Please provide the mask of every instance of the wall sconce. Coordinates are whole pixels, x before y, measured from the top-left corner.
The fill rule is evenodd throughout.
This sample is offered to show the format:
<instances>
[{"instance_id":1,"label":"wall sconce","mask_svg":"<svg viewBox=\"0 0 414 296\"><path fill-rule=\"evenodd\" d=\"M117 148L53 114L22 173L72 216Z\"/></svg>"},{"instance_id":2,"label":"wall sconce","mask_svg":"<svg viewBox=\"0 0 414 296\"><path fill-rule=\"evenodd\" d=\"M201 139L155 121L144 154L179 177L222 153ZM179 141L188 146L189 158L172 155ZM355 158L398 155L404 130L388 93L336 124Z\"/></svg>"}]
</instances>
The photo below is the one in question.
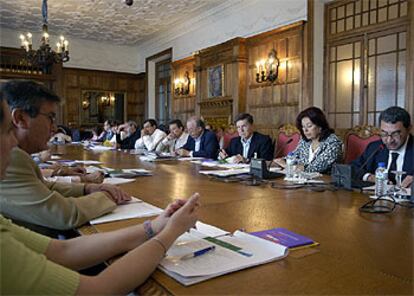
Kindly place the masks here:
<instances>
[{"instance_id":1,"label":"wall sconce","mask_svg":"<svg viewBox=\"0 0 414 296\"><path fill-rule=\"evenodd\" d=\"M110 102L110 105L114 105L115 101L115 97L113 93L111 93L109 98Z\"/></svg>"},{"instance_id":2,"label":"wall sconce","mask_svg":"<svg viewBox=\"0 0 414 296\"><path fill-rule=\"evenodd\" d=\"M179 78L175 79L174 84L174 93L176 96L180 96L189 95L190 91L190 88L191 80L189 76L189 72L187 71L186 70L184 77L185 78Z\"/></svg>"},{"instance_id":3,"label":"wall sconce","mask_svg":"<svg viewBox=\"0 0 414 296\"><path fill-rule=\"evenodd\" d=\"M103 96L102 95L101 100L102 105L106 107L106 106L110 106L110 98L107 96Z\"/></svg>"},{"instance_id":4,"label":"wall sconce","mask_svg":"<svg viewBox=\"0 0 414 296\"><path fill-rule=\"evenodd\" d=\"M276 50L272 49L272 50L269 54L267 60L263 60L256 62L256 67L257 71L256 76L256 82L259 83L268 82L268 81L272 83L278 78L278 73L280 61L278 59Z\"/></svg>"},{"instance_id":5,"label":"wall sconce","mask_svg":"<svg viewBox=\"0 0 414 296\"><path fill-rule=\"evenodd\" d=\"M85 97L82 102L82 108L83 110L87 110L88 109L90 105L90 102L89 98Z\"/></svg>"}]
</instances>

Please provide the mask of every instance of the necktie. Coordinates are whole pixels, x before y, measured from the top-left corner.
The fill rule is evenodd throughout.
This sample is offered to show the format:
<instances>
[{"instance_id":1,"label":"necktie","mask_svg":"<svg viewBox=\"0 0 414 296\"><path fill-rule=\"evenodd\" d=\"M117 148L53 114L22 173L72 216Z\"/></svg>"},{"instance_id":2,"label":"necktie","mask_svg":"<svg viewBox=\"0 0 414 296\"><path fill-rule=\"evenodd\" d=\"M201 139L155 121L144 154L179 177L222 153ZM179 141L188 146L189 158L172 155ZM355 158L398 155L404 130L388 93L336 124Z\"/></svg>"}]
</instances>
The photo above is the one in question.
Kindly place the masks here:
<instances>
[{"instance_id":1,"label":"necktie","mask_svg":"<svg viewBox=\"0 0 414 296\"><path fill-rule=\"evenodd\" d=\"M399 154L400 153L392 152L391 154L392 158L390 166L388 171L389 173L389 179L394 185L396 182L395 174L392 172L397 170L397 161Z\"/></svg>"}]
</instances>

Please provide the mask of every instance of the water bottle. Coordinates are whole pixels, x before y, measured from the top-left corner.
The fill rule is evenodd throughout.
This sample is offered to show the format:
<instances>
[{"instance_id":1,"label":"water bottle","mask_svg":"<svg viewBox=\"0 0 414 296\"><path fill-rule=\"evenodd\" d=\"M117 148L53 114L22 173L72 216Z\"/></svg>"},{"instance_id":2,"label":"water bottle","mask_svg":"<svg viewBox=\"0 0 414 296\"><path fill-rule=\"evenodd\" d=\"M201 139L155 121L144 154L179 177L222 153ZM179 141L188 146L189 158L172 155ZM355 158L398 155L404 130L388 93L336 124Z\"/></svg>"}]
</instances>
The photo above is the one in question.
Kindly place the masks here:
<instances>
[{"instance_id":1,"label":"water bottle","mask_svg":"<svg viewBox=\"0 0 414 296\"><path fill-rule=\"evenodd\" d=\"M295 158L293 153L291 152L289 152L286 158L286 177L287 179L292 178L293 178L294 174L294 170Z\"/></svg>"},{"instance_id":2,"label":"water bottle","mask_svg":"<svg viewBox=\"0 0 414 296\"><path fill-rule=\"evenodd\" d=\"M375 172L375 194L378 198L379 197L387 195L387 193L388 173L384 162L380 162L379 164L378 162L378 167Z\"/></svg>"}]
</instances>

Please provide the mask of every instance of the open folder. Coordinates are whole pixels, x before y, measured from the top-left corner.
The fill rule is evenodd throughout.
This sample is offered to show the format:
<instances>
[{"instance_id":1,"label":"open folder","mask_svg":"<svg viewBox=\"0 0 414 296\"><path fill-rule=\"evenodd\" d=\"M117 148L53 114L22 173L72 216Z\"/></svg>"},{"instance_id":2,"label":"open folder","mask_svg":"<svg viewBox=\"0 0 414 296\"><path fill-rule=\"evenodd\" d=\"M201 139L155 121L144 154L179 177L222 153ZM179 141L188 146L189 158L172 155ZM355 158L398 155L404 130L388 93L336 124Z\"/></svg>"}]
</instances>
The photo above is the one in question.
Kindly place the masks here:
<instances>
[{"instance_id":1,"label":"open folder","mask_svg":"<svg viewBox=\"0 0 414 296\"><path fill-rule=\"evenodd\" d=\"M168 251L166 256L160 263L159 268L177 281L186 286L201 282L221 275L281 259L288 255L288 248L284 246L267 241L244 232L238 231L232 234L222 235L213 238L210 233L204 234L200 228L198 231L194 230L181 236ZM179 259L183 253L188 253L188 248L199 249L211 245L215 246L214 250L193 258L184 260Z\"/></svg>"}]
</instances>

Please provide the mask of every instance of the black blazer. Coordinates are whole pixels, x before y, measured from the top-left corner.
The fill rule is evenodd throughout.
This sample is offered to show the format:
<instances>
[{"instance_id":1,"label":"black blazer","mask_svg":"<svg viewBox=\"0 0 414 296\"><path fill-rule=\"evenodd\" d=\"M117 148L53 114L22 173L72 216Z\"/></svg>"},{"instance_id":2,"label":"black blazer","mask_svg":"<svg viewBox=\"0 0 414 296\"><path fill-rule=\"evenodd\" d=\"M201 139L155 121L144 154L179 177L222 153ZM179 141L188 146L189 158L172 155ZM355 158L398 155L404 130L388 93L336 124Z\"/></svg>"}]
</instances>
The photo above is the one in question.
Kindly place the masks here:
<instances>
[{"instance_id":1,"label":"black blazer","mask_svg":"<svg viewBox=\"0 0 414 296\"><path fill-rule=\"evenodd\" d=\"M254 132L251 141L248 153L248 159L254 158L254 153L257 153L257 157L267 160L273 160L273 146L271 138L269 136L261 134L257 132ZM238 154L243 155L243 146L241 142L241 136L232 139L227 149L226 148L226 153L230 156L236 155Z\"/></svg>"},{"instance_id":2,"label":"black blazer","mask_svg":"<svg viewBox=\"0 0 414 296\"><path fill-rule=\"evenodd\" d=\"M140 128L139 130L138 128L134 133L123 140L121 140L120 135L121 134L116 134L116 139L118 144L120 144L120 148L123 149L134 149L135 147L135 142L140 138L141 134Z\"/></svg>"},{"instance_id":3,"label":"black blazer","mask_svg":"<svg viewBox=\"0 0 414 296\"><path fill-rule=\"evenodd\" d=\"M206 130L205 129L201 137L200 147L199 151L195 152L195 142L194 140L190 135L186 143L182 148L189 151L193 151L193 157L203 157L207 158L216 159L218 155L219 149L219 144L216 136L213 132Z\"/></svg>"},{"instance_id":4,"label":"black blazer","mask_svg":"<svg viewBox=\"0 0 414 296\"><path fill-rule=\"evenodd\" d=\"M378 140L369 144L362 155L351 163L355 172L359 172L357 177L361 178L367 173L374 174L379 162L383 162L387 165L388 163L389 151L384 144L384 149L377 151L375 154L374 151L380 147L378 146L383 145L382 140ZM403 170L409 175L413 175L414 168L414 153L413 136L409 134L409 139L407 145L403 165ZM369 160L364 168L361 168L362 166L370 156L373 152L374 156Z\"/></svg>"}]
</instances>

